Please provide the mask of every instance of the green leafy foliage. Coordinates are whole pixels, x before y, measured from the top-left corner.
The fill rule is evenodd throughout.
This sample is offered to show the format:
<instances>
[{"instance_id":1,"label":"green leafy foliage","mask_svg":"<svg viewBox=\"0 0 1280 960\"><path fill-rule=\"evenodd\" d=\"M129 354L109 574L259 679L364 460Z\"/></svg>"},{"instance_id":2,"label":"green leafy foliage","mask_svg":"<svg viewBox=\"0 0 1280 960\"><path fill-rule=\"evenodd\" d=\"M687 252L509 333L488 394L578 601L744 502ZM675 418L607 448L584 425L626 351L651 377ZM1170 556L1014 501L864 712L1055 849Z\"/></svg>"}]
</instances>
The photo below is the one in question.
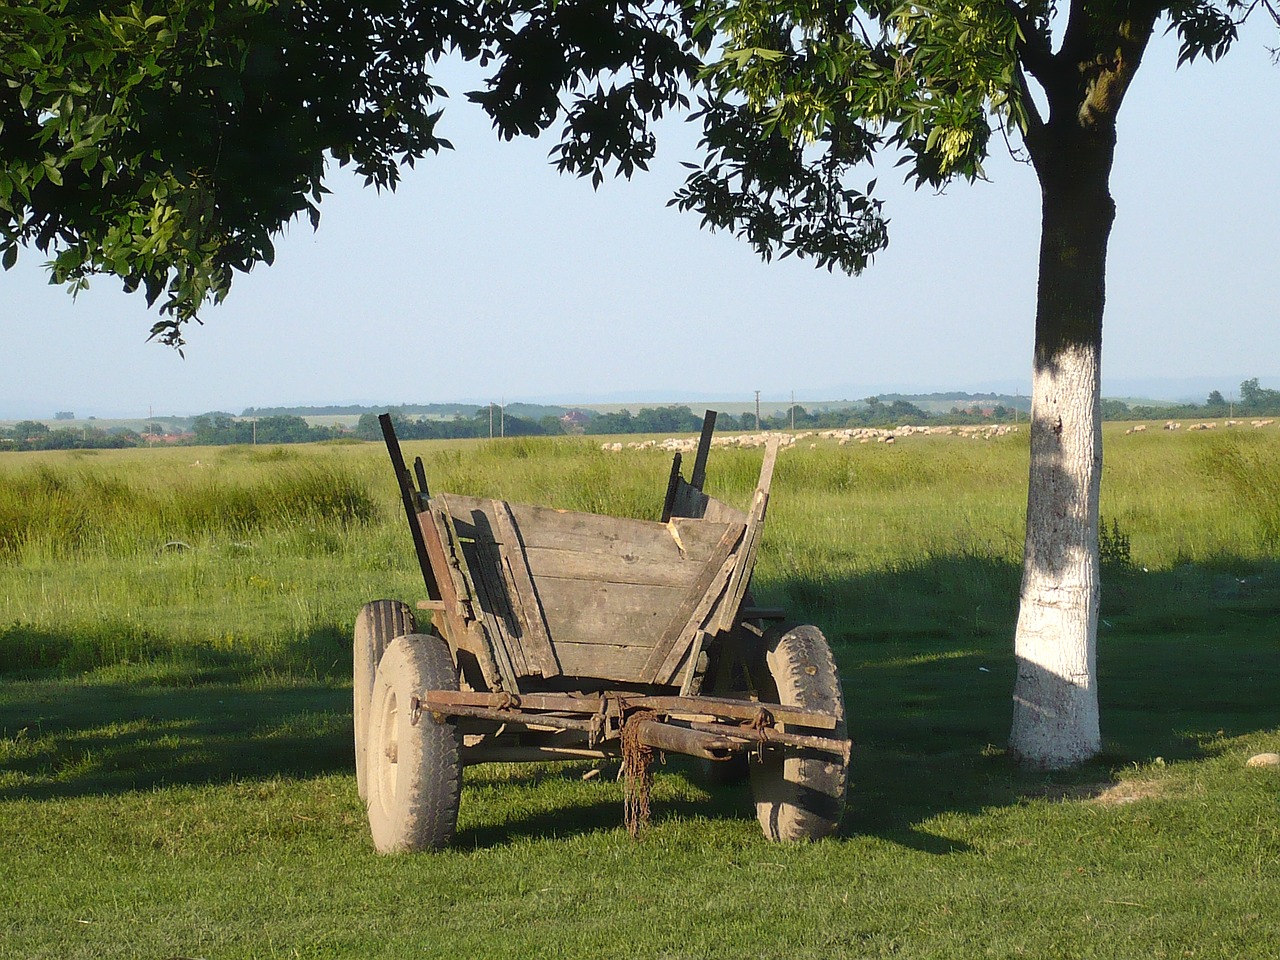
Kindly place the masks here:
<instances>
[{"instance_id":1,"label":"green leafy foliage","mask_svg":"<svg viewBox=\"0 0 1280 960\"><path fill-rule=\"evenodd\" d=\"M78 292L97 274L111 274L160 310L151 335L176 346L203 305L227 297L234 275L275 259L273 238L297 217L317 226L330 165L351 166L373 187L395 189L401 169L450 144L437 131L445 91L431 77L439 57L455 52L487 72L481 89L469 92L504 138L540 135L563 122L551 159L560 170L601 182L607 171L626 176L647 168L657 148L653 122L696 101L704 156L672 203L700 213L705 225L742 234L763 257L795 255L856 274L888 243L887 220L859 168L881 152L895 155L917 187L980 178L993 133L1018 135L1040 125L1026 77L1041 81L1055 114L1070 118L1085 99L1113 113L1158 14L1182 37L1182 60L1223 55L1236 37L1236 22L1260 6L1185 0L1142 9L1078 0L1070 18L1081 26L1053 53L1050 32L1055 6L1042 1L946 0L929 6L825 0L541 0L451 0L429 4L305 0L26 0L0 10L0 267L13 267L23 246L47 253L52 280Z\"/></svg>"}]
</instances>

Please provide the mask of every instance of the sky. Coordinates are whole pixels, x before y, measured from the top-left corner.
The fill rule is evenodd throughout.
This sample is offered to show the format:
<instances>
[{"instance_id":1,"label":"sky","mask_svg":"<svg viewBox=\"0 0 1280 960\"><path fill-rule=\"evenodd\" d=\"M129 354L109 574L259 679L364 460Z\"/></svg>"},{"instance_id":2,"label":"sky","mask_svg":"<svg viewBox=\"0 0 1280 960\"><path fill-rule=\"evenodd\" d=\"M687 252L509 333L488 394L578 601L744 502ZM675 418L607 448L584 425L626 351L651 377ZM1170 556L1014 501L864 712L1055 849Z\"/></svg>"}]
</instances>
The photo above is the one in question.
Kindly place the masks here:
<instances>
[{"instance_id":1,"label":"sky","mask_svg":"<svg viewBox=\"0 0 1280 960\"><path fill-rule=\"evenodd\" d=\"M0 280L0 418L47 418L64 409L79 416L132 417L339 403L679 401L710 400L854 399L885 392L1029 391L1040 199L1032 170L999 149L987 166L988 182L954 184L942 195L901 186L891 160L871 169L890 218L890 246L861 277L833 275L793 258L764 264L742 240L700 229L697 216L664 205L684 177L679 161L697 159L692 125L665 123L654 169L592 191L588 182L557 175L546 160L551 140L502 143L453 86L442 130L457 149L422 161L393 195L365 189L348 171L333 171L318 233L298 223L277 244L276 264L237 277L226 303L203 312L204 326L189 329L185 356L145 339L156 316L107 276L76 299L48 284L40 253L28 250ZM1260 23L1221 63L1175 67L1176 47L1169 37L1154 42L1122 108L1112 190L1118 209L1110 247L1103 369L1104 396L1201 397L1214 387L1231 397L1246 376L1280 388L1280 269L1275 265L1280 206L1280 75L1264 47L1280 41Z\"/></svg>"}]
</instances>

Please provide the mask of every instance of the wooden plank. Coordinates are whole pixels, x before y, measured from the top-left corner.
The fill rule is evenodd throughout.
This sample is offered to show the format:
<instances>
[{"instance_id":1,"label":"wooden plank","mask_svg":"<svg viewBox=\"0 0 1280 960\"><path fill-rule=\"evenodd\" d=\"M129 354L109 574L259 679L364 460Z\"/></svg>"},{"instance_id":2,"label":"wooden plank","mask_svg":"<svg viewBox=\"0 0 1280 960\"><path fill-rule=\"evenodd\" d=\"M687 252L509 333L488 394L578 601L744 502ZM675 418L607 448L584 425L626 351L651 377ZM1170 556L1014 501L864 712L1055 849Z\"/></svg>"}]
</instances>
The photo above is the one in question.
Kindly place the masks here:
<instances>
[{"instance_id":1,"label":"wooden plank","mask_svg":"<svg viewBox=\"0 0 1280 960\"><path fill-rule=\"evenodd\" d=\"M630 645L619 643L593 643L563 642L556 640L556 651L564 675L606 679L617 682L647 682L646 664L652 648L647 645Z\"/></svg>"},{"instance_id":2,"label":"wooden plank","mask_svg":"<svg viewBox=\"0 0 1280 960\"><path fill-rule=\"evenodd\" d=\"M475 580L486 631L501 649L515 676L527 676L530 672L518 639L518 625L500 568L502 559L496 544L479 540L461 546L475 560L467 565Z\"/></svg>"},{"instance_id":3,"label":"wooden plank","mask_svg":"<svg viewBox=\"0 0 1280 960\"><path fill-rule=\"evenodd\" d=\"M709 584L700 601L692 612L677 641L672 646L666 658L654 669L653 682L672 684L688 649L709 620L718 621L717 606L737 565L738 559L732 552L726 559L716 576Z\"/></svg>"},{"instance_id":4,"label":"wooden plank","mask_svg":"<svg viewBox=\"0 0 1280 960\"><path fill-rule=\"evenodd\" d=\"M602 554L586 555L572 551L541 548L530 548L526 553L530 569L537 570L538 579L550 577L561 579L685 588L694 582L703 564L696 561L651 560L633 555Z\"/></svg>"},{"instance_id":5,"label":"wooden plank","mask_svg":"<svg viewBox=\"0 0 1280 960\"><path fill-rule=\"evenodd\" d=\"M565 550L591 555L599 554L642 557L654 560L687 558L702 561L710 556L723 531L723 525L678 518L673 518L669 523L602 516L513 503L509 505L525 549L545 548ZM466 528L473 528L477 519L487 517L486 508L490 501L450 494L442 494L434 499L445 501L463 536L475 535ZM677 532L684 549L677 546L672 530Z\"/></svg>"},{"instance_id":6,"label":"wooden plank","mask_svg":"<svg viewBox=\"0 0 1280 960\"><path fill-rule=\"evenodd\" d=\"M672 610L688 592L687 588L668 588L650 585L616 584L554 578L538 578L537 583L549 631L558 652L564 643L610 643L634 645L650 649L658 642Z\"/></svg>"},{"instance_id":7,"label":"wooden plank","mask_svg":"<svg viewBox=\"0 0 1280 960\"><path fill-rule=\"evenodd\" d=\"M661 638L655 646L647 666L650 678L656 682L667 658L686 636L691 640L690 619L706 601L713 585L721 574L722 568L742 539L744 528L735 525L727 527L716 547L715 552L703 569L698 578L675 609Z\"/></svg>"},{"instance_id":8,"label":"wooden plank","mask_svg":"<svg viewBox=\"0 0 1280 960\"><path fill-rule=\"evenodd\" d=\"M739 523L746 524L748 520L748 514L736 508L730 506L712 497L706 497L706 501L702 506L701 518L712 523Z\"/></svg>"},{"instance_id":9,"label":"wooden plank","mask_svg":"<svg viewBox=\"0 0 1280 960\"><path fill-rule=\"evenodd\" d=\"M431 503L431 514L448 554L448 564L451 576L457 588L468 629L474 634L478 629L483 639L487 655L477 654L484 672L486 658L496 669L496 678L485 677L495 688L515 692L520 690L516 672L505 645L495 641L495 636L483 623L484 613L473 577L470 572L460 538L445 503L435 497Z\"/></svg>"},{"instance_id":10,"label":"wooden plank","mask_svg":"<svg viewBox=\"0 0 1280 960\"><path fill-rule=\"evenodd\" d=\"M684 677L681 684L681 695L686 697L700 692L703 671L699 669L699 660L703 652L706 634L704 630L698 630L694 636L693 642L690 646L686 659L687 664Z\"/></svg>"},{"instance_id":11,"label":"wooden plank","mask_svg":"<svg viewBox=\"0 0 1280 960\"><path fill-rule=\"evenodd\" d=\"M624 696L627 708L644 708L663 714L686 717L711 716L740 720L754 720L762 709L767 710L777 723L820 729L834 729L838 723L835 717L823 712L805 710L799 707L726 698L699 696Z\"/></svg>"},{"instance_id":12,"label":"wooden plank","mask_svg":"<svg viewBox=\"0 0 1280 960\"><path fill-rule=\"evenodd\" d=\"M482 638L476 638L468 627L471 622L464 615L464 606L452 575L452 570L441 537L441 532L429 503L428 509L416 515L433 568L437 573L442 609L439 616L433 614L432 621L452 648L466 650L475 656L486 684L495 689L502 689L501 675L489 649Z\"/></svg>"},{"instance_id":13,"label":"wooden plank","mask_svg":"<svg viewBox=\"0 0 1280 960\"><path fill-rule=\"evenodd\" d=\"M682 456L679 451L674 454L661 517L663 523L667 522L673 514L672 512L679 485L682 481L680 470L681 466Z\"/></svg>"},{"instance_id":14,"label":"wooden plank","mask_svg":"<svg viewBox=\"0 0 1280 960\"><path fill-rule=\"evenodd\" d=\"M671 516L676 517L699 519L703 517L710 498L699 489L679 478L676 486L676 490L672 499L672 507Z\"/></svg>"},{"instance_id":15,"label":"wooden plank","mask_svg":"<svg viewBox=\"0 0 1280 960\"><path fill-rule=\"evenodd\" d=\"M523 655L531 671L538 673L545 678L558 675L560 670L545 617L531 572L530 565L509 504L504 501L494 501L493 510L499 541L498 545L511 598L515 607L516 620L521 630L519 639Z\"/></svg>"},{"instance_id":16,"label":"wooden plank","mask_svg":"<svg viewBox=\"0 0 1280 960\"><path fill-rule=\"evenodd\" d=\"M701 433L696 453L694 465L689 484L701 492L705 482L706 465L717 415L715 410L706 410Z\"/></svg>"},{"instance_id":17,"label":"wooden plank","mask_svg":"<svg viewBox=\"0 0 1280 960\"><path fill-rule=\"evenodd\" d=\"M424 540L418 517L425 493L425 485L421 494L414 491L412 482L389 414L383 414L378 417L386 446L395 471L415 550L420 567L428 597L433 600L442 598L436 579L437 572L433 567Z\"/></svg>"},{"instance_id":18,"label":"wooden plank","mask_svg":"<svg viewBox=\"0 0 1280 960\"><path fill-rule=\"evenodd\" d=\"M742 549L739 554L738 565L730 582L724 602L719 611L719 631L731 629L749 585L767 512L768 498L780 444L779 438L770 438L767 442L765 454Z\"/></svg>"}]
</instances>

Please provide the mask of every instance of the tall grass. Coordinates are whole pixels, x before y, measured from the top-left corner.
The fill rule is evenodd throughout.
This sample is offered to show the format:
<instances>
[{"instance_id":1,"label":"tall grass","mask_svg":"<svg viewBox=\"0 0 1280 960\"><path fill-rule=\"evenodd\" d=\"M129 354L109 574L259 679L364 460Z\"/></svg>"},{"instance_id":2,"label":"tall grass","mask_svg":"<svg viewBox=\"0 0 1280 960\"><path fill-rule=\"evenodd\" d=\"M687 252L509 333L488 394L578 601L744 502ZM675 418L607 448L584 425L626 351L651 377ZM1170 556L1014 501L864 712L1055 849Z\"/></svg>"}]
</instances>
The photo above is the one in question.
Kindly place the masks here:
<instances>
[{"instance_id":1,"label":"tall grass","mask_svg":"<svg viewBox=\"0 0 1280 960\"><path fill-rule=\"evenodd\" d=\"M45 556L64 559L80 555L104 554L118 556L184 545L190 539L241 538L265 531L282 532L308 525L323 525L339 531L374 522L382 512L366 481L340 464L311 459L277 465L249 476L228 476L222 471L193 470L177 475L138 479L124 471L43 463L29 470L11 473L0 488L0 559Z\"/></svg>"},{"instance_id":2,"label":"tall grass","mask_svg":"<svg viewBox=\"0 0 1280 960\"><path fill-rule=\"evenodd\" d=\"M0 659L10 669L58 666L73 670L154 659L163 653L216 670L239 657L255 669L347 670L342 640L361 602L384 595L413 600L422 593L393 476L380 444L356 446L119 451L101 455L13 455L0 459ZM986 441L952 437L913 438L895 445L801 444L780 454L754 588L759 601L783 606L846 640L992 634L1011 629L1022 543L1028 453L1025 435ZM1132 576L1107 572L1106 602L1113 610L1142 604L1133 577L1185 566L1237 568L1274 558L1280 526L1280 437L1272 436L1108 432L1102 513L1131 544ZM657 518L670 464L669 455L649 449L606 453L595 440L517 438L501 441L406 443L409 459L421 455L431 489L625 516ZM745 508L760 472L761 451L717 448L708 466L708 492Z\"/></svg>"}]
</instances>

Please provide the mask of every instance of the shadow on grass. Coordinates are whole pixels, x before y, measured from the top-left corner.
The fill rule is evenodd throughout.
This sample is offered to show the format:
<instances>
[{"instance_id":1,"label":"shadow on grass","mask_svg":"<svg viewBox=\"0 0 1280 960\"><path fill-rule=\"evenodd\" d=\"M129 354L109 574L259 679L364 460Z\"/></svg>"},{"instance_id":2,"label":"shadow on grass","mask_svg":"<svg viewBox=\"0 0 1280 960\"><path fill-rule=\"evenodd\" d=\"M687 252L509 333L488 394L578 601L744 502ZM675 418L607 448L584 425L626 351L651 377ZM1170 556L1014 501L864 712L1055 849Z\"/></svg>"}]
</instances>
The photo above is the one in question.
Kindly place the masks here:
<instances>
[{"instance_id":1,"label":"shadow on grass","mask_svg":"<svg viewBox=\"0 0 1280 960\"><path fill-rule=\"evenodd\" d=\"M940 856L964 847L921 826L937 815L1016 804L1030 797L1087 796L1093 786L1110 783L1117 769L1162 757L1169 762L1202 758L1213 741L1275 728L1280 689L1273 625L1280 614L1280 568L1226 560L1218 567L1185 567L1158 573L1107 571L1098 646L1105 756L1083 768L1052 775L1021 773L1005 755L1014 672L1012 641L1019 571L1010 564L979 557L939 557L893 571L842 580L794 579L756 584L761 604L788 606L793 619L819 623L831 642L842 672L854 752L844 836L872 835ZM74 676L26 674L0 683L0 798L55 798L279 776L306 778L351 770L350 689L344 678L318 675L309 658L334 662L336 630L304 638L274 666L255 658L161 655L158 661L102 668ZM543 790L535 802L514 804L486 824L462 828L458 844L469 848L616 828L621 821L620 790L599 794L569 788L583 768L538 767L507 776L469 775L463 803L482 791ZM678 818L747 819L753 812L748 788L708 786L709 797L654 798L654 822ZM697 782L692 764L667 768Z\"/></svg>"},{"instance_id":2,"label":"shadow on grass","mask_svg":"<svg viewBox=\"0 0 1280 960\"><path fill-rule=\"evenodd\" d=\"M0 798L54 798L117 793L163 786L201 784L280 776L311 777L349 770L353 762L349 681L317 675L306 654L319 650L321 663L332 662L333 634L327 630L297 639L296 648L269 659L258 655L178 645L165 647L150 637L152 660L130 660L83 671L27 668L0 678ZM70 651L73 664L95 647L91 638L25 632L23 642L33 649ZM24 629L18 626L5 631L6 642ZM12 646L5 659L12 662Z\"/></svg>"}]
</instances>

